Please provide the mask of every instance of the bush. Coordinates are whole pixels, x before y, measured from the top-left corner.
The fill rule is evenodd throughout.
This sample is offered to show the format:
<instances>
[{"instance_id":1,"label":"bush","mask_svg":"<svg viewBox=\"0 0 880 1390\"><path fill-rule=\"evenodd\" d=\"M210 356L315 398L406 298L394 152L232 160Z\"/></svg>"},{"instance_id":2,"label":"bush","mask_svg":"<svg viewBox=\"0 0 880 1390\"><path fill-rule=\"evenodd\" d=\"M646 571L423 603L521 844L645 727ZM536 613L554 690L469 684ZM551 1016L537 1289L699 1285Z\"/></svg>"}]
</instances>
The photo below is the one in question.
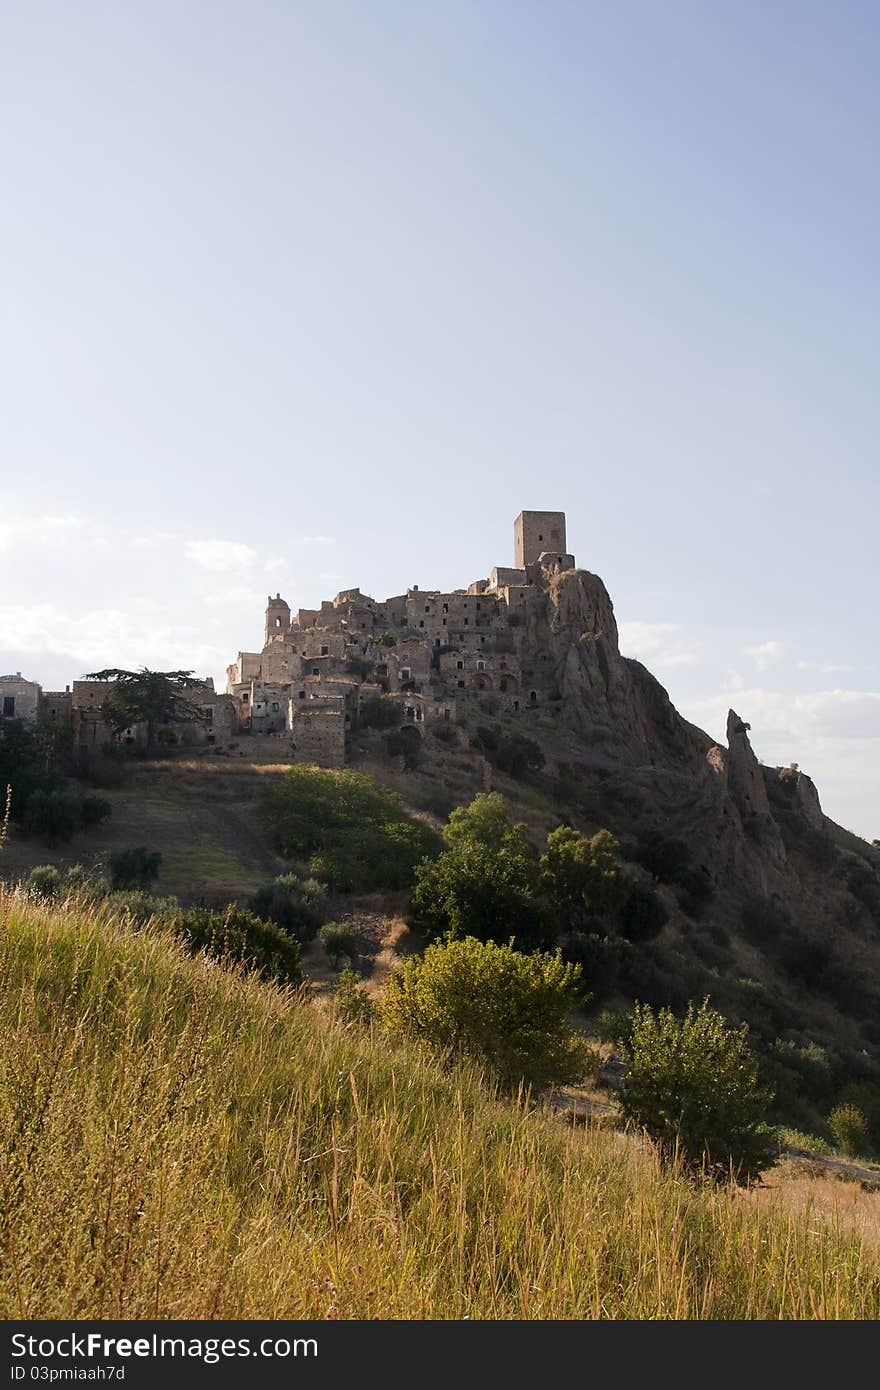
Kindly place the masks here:
<instances>
[{"instance_id":1,"label":"bush","mask_svg":"<svg viewBox=\"0 0 880 1390\"><path fill-rule=\"evenodd\" d=\"M191 908L178 914L173 921L173 930L193 954L203 951L224 963L244 964L266 978L282 984L297 986L302 982L299 945L292 937L273 923L264 921L245 909L230 904L226 909L214 911L201 907Z\"/></svg>"},{"instance_id":2,"label":"bush","mask_svg":"<svg viewBox=\"0 0 880 1390\"><path fill-rule=\"evenodd\" d=\"M104 798L89 796L82 799L81 804L81 817L83 829L102 824L110 818L112 813L112 803Z\"/></svg>"},{"instance_id":3,"label":"bush","mask_svg":"<svg viewBox=\"0 0 880 1390\"><path fill-rule=\"evenodd\" d=\"M158 877L162 859L162 852L149 850L142 846L114 852L109 856L110 886L113 891L133 889L142 889L148 892L151 885Z\"/></svg>"},{"instance_id":4,"label":"bush","mask_svg":"<svg viewBox=\"0 0 880 1390\"><path fill-rule=\"evenodd\" d=\"M636 1005L631 1039L626 1054L628 1070L621 1098L623 1114L646 1130L667 1159L677 1152L687 1167L719 1177L731 1175L749 1179L772 1162L775 1139L765 1119L773 1096L759 1085L757 1063L746 1044L746 1028L732 1029L705 1001L698 1010L691 1004L681 1021L667 1008L655 1014L648 1005Z\"/></svg>"},{"instance_id":5,"label":"bush","mask_svg":"<svg viewBox=\"0 0 880 1390\"><path fill-rule=\"evenodd\" d=\"M865 1157L870 1153L871 1149L867 1120L861 1110L851 1103L845 1103L835 1108L828 1117L828 1123L838 1145L845 1155L856 1157Z\"/></svg>"},{"instance_id":6,"label":"bush","mask_svg":"<svg viewBox=\"0 0 880 1390\"><path fill-rule=\"evenodd\" d=\"M691 851L687 843L677 837L667 835L657 829L645 833L639 838L635 855L636 861L644 867L656 878L665 883L679 882L679 875L687 869L691 860Z\"/></svg>"},{"instance_id":7,"label":"bush","mask_svg":"<svg viewBox=\"0 0 880 1390\"><path fill-rule=\"evenodd\" d=\"M429 946L422 958L411 957L385 988L380 1001L381 1014L391 1028L457 1054L469 1054L484 1062L505 1085L514 1086L521 1082L540 1087L580 1080L595 1064L595 1055L567 1021L576 1003L580 972L579 967L565 964L558 954L523 955L512 948L470 938Z\"/></svg>"},{"instance_id":8,"label":"bush","mask_svg":"<svg viewBox=\"0 0 880 1390\"><path fill-rule=\"evenodd\" d=\"M33 868L28 875L25 886L28 892L38 898L47 900L57 896L62 884L62 874L56 865L41 865Z\"/></svg>"},{"instance_id":9,"label":"bush","mask_svg":"<svg viewBox=\"0 0 880 1390\"><path fill-rule=\"evenodd\" d=\"M622 958L625 952L629 949L628 944L617 937L611 937L601 932L575 931L562 941L562 955L565 960L581 967L585 994L594 1005L600 1003L614 992L620 975Z\"/></svg>"},{"instance_id":10,"label":"bush","mask_svg":"<svg viewBox=\"0 0 880 1390\"><path fill-rule=\"evenodd\" d=\"M621 933L629 940L635 942L648 940L658 935L669 918L668 910L656 890L646 883L634 881L630 886L620 911L618 920Z\"/></svg>"},{"instance_id":11,"label":"bush","mask_svg":"<svg viewBox=\"0 0 880 1390\"><path fill-rule=\"evenodd\" d=\"M301 943L305 943L313 939L318 929L325 919L327 891L324 885L314 878L300 879L295 873L278 876L260 889L251 900L251 909L256 916L275 923Z\"/></svg>"},{"instance_id":12,"label":"bush","mask_svg":"<svg viewBox=\"0 0 880 1390\"><path fill-rule=\"evenodd\" d=\"M349 922L330 922L320 928L319 939L333 967L339 971L345 959L352 965L358 957L358 931L355 925Z\"/></svg>"},{"instance_id":13,"label":"bush","mask_svg":"<svg viewBox=\"0 0 880 1390\"><path fill-rule=\"evenodd\" d=\"M117 911L118 915L127 917L133 925L140 926L155 918L171 925L179 910L179 901L175 896L156 897L146 891L129 890L113 892L107 896L106 903Z\"/></svg>"},{"instance_id":14,"label":"bush","mask_svg":"<svg viewBox=\"0 0 880 1390\"><path fill-rule=\"evenodd\" d=\"M361 1025L368 1025L373 1019L375 1012L373 1002L363 988L363 981L357 972L349 965L341 970L333 987L334 1004L338 1014L344 1022Z\"/></svg>"},{"instance_id":15,"label":"bush","mask_svg":"<svg viewBox=\"0 0 880 1390\"><path fill-rule=\"evenodd\" d=\"M29 795L25 806L24 825L26 832L43 839L50 845L71 840L82 825L82 800L75 794L57 789L52 791L36 790Z\"/></svg>"},{"instance_id":16,"label":"bush","mask_svg":"<svg viewBox=\"0 0 880 1390\"><path fill-rule=\"evenodd\" d=\"M744 935L754 944L765 947L768 943L776 941L790 925L790 917L785 909L770 899L757 897L750 900L744 907L741 918Z\"/></svg>"},{"instance_id":17,"label":"bush","mask_svg":"<svg viewBox=\"0 0 880 1390\"><path fill-rule=\"evenodd\" d=\"M714 885L709 875L704 869L697 867L686 867L678 873L675 880L676 895L679 903L685 913L692 918L699 918L715 894Z\"/></svg>"},{"instance_id":18,"label":"bush","mask_svg":"<svg viewBox=\"0 0 880 1390\"><path fill-rule=\"evenodd\" d=\"M537 771L544 765L545 757L539 745L534 741L518 733L505 733L498 724L491 727L479 726L471 740L471 746L481 752L491 764L514 778L521 778L531 771Z\"/></svg>"}]
</instances>

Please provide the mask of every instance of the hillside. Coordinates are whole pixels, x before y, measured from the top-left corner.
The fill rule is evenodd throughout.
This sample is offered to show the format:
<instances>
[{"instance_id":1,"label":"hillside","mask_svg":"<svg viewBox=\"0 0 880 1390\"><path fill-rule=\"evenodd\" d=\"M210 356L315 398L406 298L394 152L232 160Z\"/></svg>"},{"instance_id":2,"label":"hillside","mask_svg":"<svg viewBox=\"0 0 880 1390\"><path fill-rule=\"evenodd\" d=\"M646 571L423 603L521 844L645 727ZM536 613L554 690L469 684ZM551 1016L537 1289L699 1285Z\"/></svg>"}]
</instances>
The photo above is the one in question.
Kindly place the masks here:
<instances>
[{"instance_id":1,"label":"hillside","mask_svg":"<svg viewBox=\"0 0 880 1390\"><path fill-rule=\"evenodd\" d=\"M4 1188L0 1317L773 1318L880 1316L880 1253L838 1222L818 1223L812 1212L730 1190L701 1190L660 1169L638 1142L600 1130L571 1128L551 1115L519 1108L492 1095L469 1069L447 1070L419 1053L343 1026L321 1008L182 953L167 937L123 930L112 919L68 905L50 912L7 893L0 903L1 1170Z\"/></svg>"}]
</instances>

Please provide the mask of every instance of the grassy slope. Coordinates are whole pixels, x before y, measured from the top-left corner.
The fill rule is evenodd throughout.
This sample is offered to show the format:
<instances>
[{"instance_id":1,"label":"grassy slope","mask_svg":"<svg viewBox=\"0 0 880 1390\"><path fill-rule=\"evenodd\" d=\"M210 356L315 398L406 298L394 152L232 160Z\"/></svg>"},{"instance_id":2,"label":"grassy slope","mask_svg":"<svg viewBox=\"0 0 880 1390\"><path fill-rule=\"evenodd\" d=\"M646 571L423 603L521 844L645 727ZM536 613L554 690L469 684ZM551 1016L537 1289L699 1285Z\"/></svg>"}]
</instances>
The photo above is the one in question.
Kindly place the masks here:
<instances>
[{"instance_id":1,"label":"grassy slope","mask_svg":"<svg viewBox=\"0 0 880 1390\"><path fill-rule=\"evenodd\" d=\"M201 960L190 960L161 935L124 933L115 923L77 908L41 909L11 894L0 900L0 1211L4 1256L0 1264L0 1315L42 1317L256 1316L321 1317L877 1317L880 1313L880 1254L854 1236L730 1192L697 1191L658 1169L640 1147L609 1133L566 1129L560 1121L491 1098L468 1070L448 1072L417 1054L345 1029L317 1008Z\"/></svg>"},{"instance_id":2,"label":"grassy slope","mask_svg":"<svg viewBox=\"0 0 880 1390\"><path fill-rule=\"evenodd\" d=\"M163 858L155 893L176 895L187 901L203 898L217 903L246 897L285 867L274 853L270 836L257 809L259 789L266 778L284 772L283 764L227 759L130 764L125 784L120 789L96 790L84 785L80 790L106 798L112 805L112 817L103 827L78 834L71 843L53 849L14 831L3 854L3 878L23 877L35 864L91 864L105 859L112 851L138 845L161 851Z\"/></svg>"}]
</instances>

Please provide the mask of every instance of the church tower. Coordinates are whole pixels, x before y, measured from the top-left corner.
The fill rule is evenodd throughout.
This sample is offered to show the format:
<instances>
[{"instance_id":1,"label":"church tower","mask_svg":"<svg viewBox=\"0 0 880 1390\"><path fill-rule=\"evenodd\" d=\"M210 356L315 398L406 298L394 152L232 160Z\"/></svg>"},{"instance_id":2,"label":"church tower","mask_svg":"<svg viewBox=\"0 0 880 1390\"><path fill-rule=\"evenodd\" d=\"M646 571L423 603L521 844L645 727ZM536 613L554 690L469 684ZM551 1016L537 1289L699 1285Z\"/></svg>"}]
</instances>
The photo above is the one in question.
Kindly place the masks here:
<instances>
[{"instance_id":1,"label":"church tower","mask_svg":"<svg viewBox=\"0 0 880 1390\"><path fill-rule=\"evenodd\" d=\"M265 642L267 643L284 635L290 627L291 617L289 605L278 593L274 599L269 594L266 615Z\"/></svg>"}]
</instances>

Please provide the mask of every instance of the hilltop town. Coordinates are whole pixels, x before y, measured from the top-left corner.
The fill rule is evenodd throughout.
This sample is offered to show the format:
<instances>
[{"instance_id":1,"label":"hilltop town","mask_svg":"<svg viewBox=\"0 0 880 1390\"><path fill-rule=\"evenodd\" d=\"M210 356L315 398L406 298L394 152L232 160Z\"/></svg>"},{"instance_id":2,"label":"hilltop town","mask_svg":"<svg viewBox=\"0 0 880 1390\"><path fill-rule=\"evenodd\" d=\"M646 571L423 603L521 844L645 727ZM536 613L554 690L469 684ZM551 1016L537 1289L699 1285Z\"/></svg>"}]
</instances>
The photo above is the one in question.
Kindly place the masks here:
<instances>
[{"instance_id":1,"label":"hilltop town","mask_svg":"<svg viewBox=\"0 0 880 1390\"><path fill-rule=\"evenodd\" d=\"M566 520L563 512L522 511L514 523L514 564L448 593L411 586L406 593L379 602L355 589L345 590L315 609L292 610L280 594L268 598L262 650L240 652L228 669L227 693L216 692L210 678L192 695L202 720L168 725L158 731L157 742L165 748L224 745L240 735L290 735L288 751L293 760L338 768L348 761L352 737L371 702L388 694L401 704L402 718L422 731L434 721L454 721L461 709L477 700L488 713L519 713L560 699L549 680L545 653L538 649L532 621L544 603L551 577L574 569L575 559L566 549ZM18 673L0 677L3 717L33 721L38 715L56 724L71 722L74 746L82 755L112 742L131 747L144 746L145 730L139 726L115 732L102 715L110 683L77 678L65 691L48 692Z\"/></svg>"}]
</instances>

